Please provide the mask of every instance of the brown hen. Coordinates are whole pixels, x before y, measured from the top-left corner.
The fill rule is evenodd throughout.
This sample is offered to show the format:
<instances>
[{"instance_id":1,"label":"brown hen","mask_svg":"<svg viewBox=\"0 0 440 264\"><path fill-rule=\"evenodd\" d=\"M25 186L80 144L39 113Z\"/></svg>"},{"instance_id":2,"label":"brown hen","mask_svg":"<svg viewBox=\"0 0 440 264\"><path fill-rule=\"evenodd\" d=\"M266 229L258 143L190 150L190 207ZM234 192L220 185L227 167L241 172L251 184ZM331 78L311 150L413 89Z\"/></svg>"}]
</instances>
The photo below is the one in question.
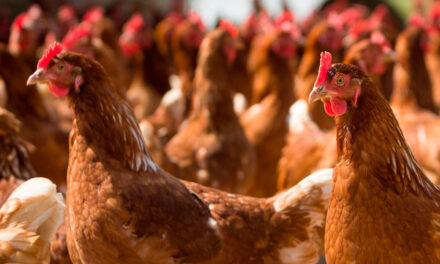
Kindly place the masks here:
<instances>
[{"instance_id":1,"label":"brown hen","mask_svg":"<svg viewBox=\"0 0 440 264\"><path fill-rule=\"evenodd\" d=\"M68 231L67 242L73 263L168 263L316 263L320 246L320 236L331 183L332 170L324 170L312 176L288 191L268 199L259 199L229 194L193 183L181 182L158 167L151 159L143 141L139 127L129 106L115 91L110 79L100 64L85 56L65 51L58 45L54 45L40 61L40 68L29 78L28 83L46 81L57 86L52 89L55 95L66 95L74 115L74 122L70 140L70 155L67 198L68 210Z\"/></svg>"},{"instance_id":2,"label":"brown hen","mask_svg":"<svg viewBox=\"0 0 440 264\"><path fill-rule=\"evenodd\" d=\"M228 31L220 27L210 32L204 39L201 46L195 80L195 86L191 112L185 124L166 146L165 150L169 159L176 167L173 174L180 178L218 188L225 191L246 194L249 190L250 184L253 179L255 164L255 154L252 146L247 139L233 108L233 92L230 88L230 74L235 57L228 57L228 53L236 52L235 40Z\"/></svg>"},{"instance_id":3,"label":"brown hen","mask_svg":"<svg viewBox=\"0 0 440 264\"><path fill-rule=\"evenodd\" d=\"M329 115L335 116L337 131L337 145L338 163L335 169L334 183L326 221L325 236L325 250L327 263L440 263L440 238L437 234L440 229L440 190L428 179L415 159L403 136L398 123L388 103L370 77L356 66L347 64L331 64L331 56L328 52L321 54L321 64L318 77L310 97L311 101L322 100Z\"/></svg>"},{"instance_id":4,"label":"brown hen","mask_svg":"<svg viewBox=\"0 0 440 264\"><path fill-rule=\"evenodd\" d=\"M253 90L253 101L258 103L251 106L241 115L241 122L245 130L247 137L256 149L257 159L256 177L252 185L251 194L257 196L261 196L266 197L272 195L276 192L276 167L281 154L281 150L285 143L285 139L288 129L286 120L289 108L294 100L293 87L294 84L293 75L295 71L295 63L296 40L290 31L285 31L281 29L276 29L266 35L257 36L253 43L249 61L255 67L254 71Z\"/></svg>"}]
</instances>

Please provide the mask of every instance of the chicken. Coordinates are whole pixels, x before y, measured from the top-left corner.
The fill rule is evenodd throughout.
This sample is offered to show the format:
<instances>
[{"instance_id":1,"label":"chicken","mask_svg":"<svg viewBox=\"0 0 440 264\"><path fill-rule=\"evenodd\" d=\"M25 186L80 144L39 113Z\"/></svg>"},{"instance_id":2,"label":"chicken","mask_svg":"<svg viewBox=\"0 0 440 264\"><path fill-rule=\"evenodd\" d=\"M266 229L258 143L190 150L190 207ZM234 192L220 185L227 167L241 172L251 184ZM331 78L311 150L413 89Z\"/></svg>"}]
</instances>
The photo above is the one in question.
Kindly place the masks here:
<instances>
[{"instance_id":1,"label":"chicken","mask_svg":"<svg viewBox=\"0 0 440 264\"><path fill-rule=\"evenodd\" d=\"M369 38L370 34L375 31L379 31L382 32L392 45L394 44L398 34L402 29L402 25L399 18L393 13L389 11L388 6L382 5L377 5L368 18L364 18L354 21L350 25L350 27L343 41L346 47L350 46L354 43L359 41L365 38Z\"/></svg>"},{"instance_id":2,"label":"chicken","mask_svg":"<svg viewBox=\"0 0 440 264\"><path fill-rule=\"evenodd\" d=\"M245 130L246 135L256 150L257 160L256 176L251 188L251 194L255 196L261 196L266 197L272 195L276 192L276 167L281 154L281 150L285 143L285 137L287 134L288 128L286 120L289 108L294 100L293 88L294 84L293 79L296 64L295 60L296 42L299 32L295 25L288 21L277 27L273 28L273 30L264 35L260 35L255 39L251 50L249 62L256 67L254 71L254 80L253 97L259 97L252 100L258 103L251 106L241 115L240 120Z\"/></svg>"},{"instance_id":3,"label":"chicken","mask_svg":"<svg viewBox=\"0 0 440 264\"><path fill-rule=\"evenodd\" d=\"M338 164L335 168L334 182L326 220L325 235L325 251L327 263L440 263L440 237L436 235L440 230L440 189L429 180L414 157L403 136L398 123L388 103L370 77L356 66L348 64L332 64L330 52L321 53L321 62L317 79L309 98L310 101L323 100L327 114L335 117L337 132L336 140L337 144Z\"/></svg>"},{"instance_id":4,"label":"chicken","mask_svg":"<svg viewBox=\"0 0 440 264\"><path fill-rule=\"evenodd\" d=\"M100 39L115 53L118 59L123 58L119 48L118 41L119 38L118 31L113 21L109 18L105 16L105 11L102 7L98 6L91 6L82 17L82 22L91 25L91 33L94 38Z\"/></svg>"},{"instance_id":5,"label":"chicken","mask_svg":"<svg viewBox=\"0 0 440 264\"><path fill-rule=\"evenodd\" d=\"M305 50L298 67L297 80L295 86L295 93L297 98L300 99L307 100L307 94L309 93L315 79L318 66L318 54L322 51L327 50L331 50L336 56L335 60L338 61L341 59L339 55L342 47L342 29L339 22L334 20L329 20L327 21L322 21L313 26L307 38ZM325 114L321 107L316 104L309 105L309 113L313 121L317 123L320 129L327 130L331 129L334 125L333 120L325 115Z\"/></svg>"},{"instance_id":6,"label":"chicken","mask_svg":"<svg viewBox=\"0 0 440 264\"><path fill-rule=\"evenodd\" d=\"M25 63L9 53L4 46L0 46L0 74L5 82L8 99L6 109L12 112L23 124L20 135L35 146L35 150L30 155L31 162L36 171L39 176L46 177L53 181L61 188L65 185L68 160L68 133L61 127L55 116L51 116L48 110L45 106L42 98L35 86L26 87L26 77L31 73L31 69L27 67Z\"/></svg>"},{"instance_id":7,"label":"chicken","mask_svg":"<svg viewBox=\"0 0 440 264\"><path fill-rule=\"evenodd\" d=\"M421 46L417 45L412 48L408 46L420 42L423 38L422 31L412 28L398 38L397 45L401 63L397 63L395 80L396 90L393 94L392 103L394 111L411 148L424 169L429 171L428 176L437 184L439 180L437 176L438 172L437 159L438 148L435 143L436 125L436 116L429 113L420 114L416 100L426 107L433 106L430 90L429 80L423 61L423 57L420 58ZM278 166L278 191L292 186L312 172L318 169L332 167L337 164L336 144L330 140L336 136L335 129L328 133L324 133L317 128L306 114L293 113L293 115L305 117L309 120L292 120L287 143L283 149L283 153ZM395 60L396 55L389 48L378 33L374 32L371 38L362 40L350 47L343 62L357 65L367 72L377 73L371 76L383 93L384 91L378 82L380 77L379 73L384 70L389 59ZM366 55L376 57L368 59L371 62L375 61L379 63L368 63L362 62ZM409 79L414 91L409 91ZM410 65L409 60L415 62ZM413 59L408 59L410 54ZM367 49L371 49L369 55ZM380 51L376 49L382 47ZM375 44L372 40L379 43Z\"/></svg>"},{"instance_id":8,"label":"chicken","mask_svg":"<svg viewBox=\"0 0 440 264\"><path fill-rule=\"evenodd\" d=\"M347 63L354 64L361 68L365 72L369 74L369 75L378 86L387 100L391 97L393 84L392 75L393 63L396 57L394 52L391 48L390 44L383 34L379 31L374 31L371 35L369 39L364 39L352 45L348 50L344 58L343 63Z\"/></svg>"},{"instance_id":9,"label":"chicken","mask_svg":"<svg viewBox=\"0 0 440 264\"><path fill-rule=\"evenodd\" d=\"M261 199L229 194L193 183L178 180L158 167L151 159L143 141L139 127L129 106L117 93L103 67L89 57L63 50L59 44L54 44L39 61L40 68L27 79L29 84L42 81L58 85L50 90L57 96L66 96L74 116L73 129L70 140L70 155L67 198L68 224L67 242L73 263L202 263L316 263L319 249L322 245L320 239L327 201L331 187L332 170L324 170L316 173L288 191L267 199Z\"/></svg>"},{"instance_id":10,"label":"chicken","mask_svg":"<svg viewBox=\"0 0 440 264\"><path fill-rule=\"evenodd\" d=\"M233 36L227 29L220 27L210 32L204 39L201 45L195 79L195 85L191 112L185 124L166 146L165 151L171 162L177 167L173 174L180 178L218 188L225 191L244 194L248 192L253 176L255 165L255 151L247 139L233 108L233 92L230 88L230 74L237 53L236 48L237 35Z\"/></svg>"},{"instance_id":11,"label":"chicken","mask_svg":"<svg viewBox=\"0 0 440 264\"><path fill-rule=\"evenodd\" d=\"M169 77L168 66L164 57L158 52L157 48L152 39L152 29L146 25L142 16L140 13L135 13L125 24L119 40L119 44L124 54L128 61L132 76L129 87L126 94L127 100L133 108L137 120L141 120L152 114L160 103L161 98L161 94L169 90Z\"/></svg>"},{"instance_id":12,"label":"chicken","mask_svg":"<svg viewBox=\"0 0 440 264\"><path fill-rule=\"evenodd\" d=\"M173 53L173 61L176 72L180 79L182 93L185 100L186 113L188 113L190 108L193 86L193 82L199 48L206 31L206 27L198 14L194 12L190 12L187 19L186 19L177 25L173 33L171 45Z\"/></svg>"},{"instance_id":13,"label":"chicken","mask_svg":"<svg viewBox=\"0 0 440 264\"><path fill-rule=\"evenodd\" d=\"M66 35L70 29L78 25L78 18L75 10L73 6L67 5L63 5L58 8L57 17L58 31L60 38Z\"/></svg>"},{"instance_id":14,"label":"chicken","mask_svg":"<svg viewBox=\"0 0 440 264\"><path fill-rule=\"evenodd\" d=\"M191 104L193 88L193 82L199 47L205 32L205 27L197 13L190 13L186 19L177 25L173 32L171 47L173 52L174 64L175 69L178 76L178 82L174 81L175 85L163 98L155 113L143 121L145 134L143 135L147 138L147 142L151 142L150 149L154 158L161 165L165 164L159 161L167 159L163 155L164 147L168 142L177 132L179 127L182 123L187 118L191 108ZM175 81L177 76L172 76Z\"/></svg>"},{"instance_id":15,"label":"chicken","mask_svg":"<svg viewBox=\"0 0 440 264\"><path fill-rule=\"evenodd\" d=\"M32 5L28 10L18 15L14 20L12 24L8 42L8 48L11 53L18 58L29 67L34 67L37 61L36 55L38 46L42 43L46 29L42 16L42 9L37 5Z\"/></svg>"},{"instance_id":16,"label":"chicken","mask_svg":"<svg viewBox=\"0 0 440 264\"><path fill-rule=\"evenodd\" d=\"M252 98L252 78L251 73L248 66L248 60L252 42L259 31L261 29L257 14L251 14L243 24L239 27L238 34L240 39L243 43L242 47L237 51L237 57L235 61L234 61L231 81L231 85L234 91L243 95L246 100L246 105L242 107L241 112L245 110L242 108L247 108L247 104L251 102Z\"/></svg>"},{"instance_id":17,"label":"chicken","mask_svg":"<svg viewBox=\"0 0 440 264\"><path fill-rule=\"evenodd\" d=\"M440 145L438 144L437 135L440 131L440 120L434 100L431 81L424 58L429 55L422 50L426 47L427 36L424 28L419 25L412 24L399 35L396 45L396 50L399 60L395 67L394 77L395 91L392 96L391 105L394 112L406 139L413 152L415 157L433 182L440 185Z\"/></svg>"},{"instance_id":18,"label":"chicken","mask_svg":"<svg viewBox=\"0 0 440 264\"><path fill-rule=\"evenodd\" d=\"M161 21L157 24L154 30L154 39L159 51L163 56L167 58L167 60L171 65L173 60L171 43L172 41L172 36L174 35L174 31L177 25L182 22L185 18L184 16L178 13L172 12Z\"/></svg>"},{"instance_id":19,"label":"chicken","mask_svg":"<svg viewBox=\"0 0 440 264\"><path fill-rule=\"evenodd\" d=\"M56 193L56 186L49 180L45 178L33 178L21 184L9 197L0 210L0 262L4 263L43 264L50 264L50 245L57 229L63 221L65 207L61 193Z\"/></svg>"}]
</instances>

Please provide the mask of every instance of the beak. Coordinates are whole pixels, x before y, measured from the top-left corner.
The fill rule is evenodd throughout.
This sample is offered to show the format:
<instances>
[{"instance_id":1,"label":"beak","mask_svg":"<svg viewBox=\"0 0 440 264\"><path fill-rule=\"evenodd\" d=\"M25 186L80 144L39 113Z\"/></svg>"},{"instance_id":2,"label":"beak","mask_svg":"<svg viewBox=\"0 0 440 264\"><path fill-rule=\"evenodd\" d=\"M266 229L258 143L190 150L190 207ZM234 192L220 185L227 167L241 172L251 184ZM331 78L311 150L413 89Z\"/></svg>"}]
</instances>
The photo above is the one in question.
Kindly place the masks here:
<instances>
[{"instance_id":1,"label":"beak","mask_svg":"<svg viewBox=\"0 0 440 264\"><path fill-rule=\"evenodd\" d=\"M321 86L315 86L312 91L309 95L308 103L313 103L321 99L322 98L326 97L328 94L327 90L323 86L319 85Z\"/></svg>"},{"instance_id":2,"label":"beak","mask_svg":"<svg viewBox=\"0 0 440 264\"><path fill-rule=\"evenodd\" d=\"M43 73L43 69L41 68L39 69L38 69L30 76L29 77L26 84L27 86L36 84L37 83L46 80L46 79Z\"/></svg>"}]
</instances>

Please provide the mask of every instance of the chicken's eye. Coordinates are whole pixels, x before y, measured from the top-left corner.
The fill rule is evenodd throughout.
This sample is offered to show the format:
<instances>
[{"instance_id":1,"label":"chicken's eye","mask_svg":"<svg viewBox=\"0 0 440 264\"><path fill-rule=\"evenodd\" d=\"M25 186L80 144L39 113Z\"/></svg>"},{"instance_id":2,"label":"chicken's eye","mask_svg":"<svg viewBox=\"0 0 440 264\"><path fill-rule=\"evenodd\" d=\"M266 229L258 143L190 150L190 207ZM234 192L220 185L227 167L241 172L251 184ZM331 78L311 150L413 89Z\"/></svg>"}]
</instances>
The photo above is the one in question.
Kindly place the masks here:
<instances>
[{"instance_id":1,"label":"chicken's eye","mask_svg":"<svg viewBox=\"0 0 440 264\"><path fill-rule=\"evenodd\" d=\"M341 86L343 86L345 83L345 78L343 76L339 76L337 77L336 77L335 81L336 85Z\"/></svg>"},{"instance_id":2,"label":"chicken's eye","mask_svg":"<svg viewBox=\"0 0 440 264\"><path fill-rule=\"evenodd\" d=\"M64 72L66 68L67 67L63 64L58 64L57 67L56 66L58 72Z\"/></svg>"}]
</instances>

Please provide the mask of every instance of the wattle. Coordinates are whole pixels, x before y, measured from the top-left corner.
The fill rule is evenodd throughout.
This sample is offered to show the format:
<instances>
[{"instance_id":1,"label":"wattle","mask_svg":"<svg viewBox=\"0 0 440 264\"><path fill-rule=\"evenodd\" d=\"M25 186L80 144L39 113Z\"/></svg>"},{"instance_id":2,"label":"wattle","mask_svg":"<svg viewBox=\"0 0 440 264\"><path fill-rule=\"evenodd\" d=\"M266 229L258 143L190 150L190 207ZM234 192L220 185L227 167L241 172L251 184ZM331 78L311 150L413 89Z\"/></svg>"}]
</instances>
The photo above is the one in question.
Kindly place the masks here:
<instances>
[{"instance_id":1,"label":"wattle","mask_svg":"<svg viewBox=\"0 0 440 264\"><path fill-rule=\"evenodd\" d=\"M324 102L324 108L326 113L330 116L335 116L335 113L333 111L330 103Z\"/></svg>"},{"instance_id":2,"label":"wattle","mask_svg":"<svg viewBox=\"0 0 440 264\"><path fill-rule=\"evenodd\" d=\"M67 87L59 85L54 84L50 84L49 87L50 92L57 97L63 97L67 95L69 93L70 89Z\"/></svg>"},{"instance_id":3,"label":"wattle","mask_svg":"<svg viewBox=\"0 0 440 264\"><path fill-rule=\"evenodd\" d=\"M343 115L346 112L347 108L347 104L345 100L335 98L328 102L324 102L324 108L326 113L331 116L339 115Z\"/></svg>"}]
</instances>

